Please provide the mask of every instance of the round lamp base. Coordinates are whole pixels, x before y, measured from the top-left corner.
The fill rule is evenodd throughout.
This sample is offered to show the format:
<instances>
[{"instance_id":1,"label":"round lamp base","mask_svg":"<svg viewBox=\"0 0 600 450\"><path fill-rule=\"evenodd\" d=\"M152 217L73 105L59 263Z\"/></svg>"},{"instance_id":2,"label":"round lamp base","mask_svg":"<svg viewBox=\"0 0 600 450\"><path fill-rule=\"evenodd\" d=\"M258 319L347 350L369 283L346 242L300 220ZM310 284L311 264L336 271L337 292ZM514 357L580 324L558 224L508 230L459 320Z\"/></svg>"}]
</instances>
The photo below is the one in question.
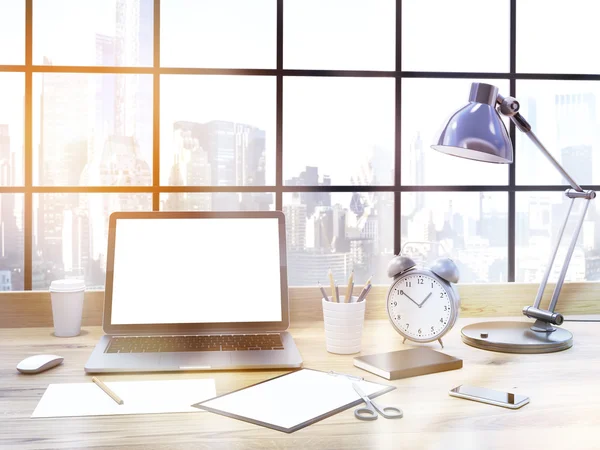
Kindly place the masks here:
<instances>
[{"instance_id":1,"label":"round lamp base","mask_svg":"<svg viewBox=\"0 0 600 450\"><path fill-rule=\"evenodd\" d=\"M474 347L486 350L508 353L515 353L528 354L556 352L568 349L573 345L572 334L568 331L558 327L552 332L536 332L531 330L532 322L504 321L502 322L485 322L473 324L464 327L461 332L463 342Z\"/></svg>"}]
</instances>

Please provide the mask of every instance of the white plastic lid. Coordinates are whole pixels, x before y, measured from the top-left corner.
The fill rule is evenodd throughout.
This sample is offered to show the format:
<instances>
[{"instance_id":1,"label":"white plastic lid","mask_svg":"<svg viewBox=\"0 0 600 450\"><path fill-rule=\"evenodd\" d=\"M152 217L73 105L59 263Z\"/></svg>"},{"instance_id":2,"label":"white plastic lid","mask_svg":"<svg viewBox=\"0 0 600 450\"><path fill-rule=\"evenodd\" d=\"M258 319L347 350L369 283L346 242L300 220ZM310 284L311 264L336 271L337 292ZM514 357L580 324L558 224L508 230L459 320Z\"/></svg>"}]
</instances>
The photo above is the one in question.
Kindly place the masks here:
<instances>
[{"instance_id":1,"label":"white plastic lid","mask_svg":"<svg viewBox=\"0 0 600 450\"><path fill-rule=\"evenodd\" d=\"M49 290L52 292L75 292L85 290L85 284L84 280L76 279L64 279L60 280L56 280L51 283Z\"/></svg>"}]
</instances>

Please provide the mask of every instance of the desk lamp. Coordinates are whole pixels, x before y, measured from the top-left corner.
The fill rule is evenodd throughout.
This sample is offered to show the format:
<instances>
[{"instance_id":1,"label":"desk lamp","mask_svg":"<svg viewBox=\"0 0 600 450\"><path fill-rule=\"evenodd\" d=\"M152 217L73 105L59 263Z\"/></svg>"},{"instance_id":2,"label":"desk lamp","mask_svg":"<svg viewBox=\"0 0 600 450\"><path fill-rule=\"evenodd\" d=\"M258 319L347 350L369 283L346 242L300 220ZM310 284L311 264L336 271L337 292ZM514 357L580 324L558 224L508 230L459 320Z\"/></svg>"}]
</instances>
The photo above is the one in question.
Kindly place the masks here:
<instances>
[{"instance_id":1,"label":"desk lamp","mask_svg":"<svg viewBox=\"0 0 600 450\"><path fill-rule=\"evenodd\" d=\"M565 220L561 227L556 245L553 250L535 299L534 305L523 308L523 314L536 322L513 321L478 323L464 327L461 332L463 341L467 344L482 349L511 353L546 353L564 350L572 347L572 333L562 328L556 328L564 322L564 317L555 310L571 257L590 202L596 195L594 191L582 189L543 145L532 131L530 125L519 112L519 102L514 98L500 95L496 86L483 83L472 83L468 104L452 115L443 129L437 143L431 147L440 152L463 158L492 163L513 163L513 146L499 114L509 117L520 131L526 134L535 145L568 182L572 188L565 190L565 195L571 199ZM557 252L576 199L583 199L584 204L562 266L548 309L542 309L540 305Z\"/></svg>"}]
</instances>

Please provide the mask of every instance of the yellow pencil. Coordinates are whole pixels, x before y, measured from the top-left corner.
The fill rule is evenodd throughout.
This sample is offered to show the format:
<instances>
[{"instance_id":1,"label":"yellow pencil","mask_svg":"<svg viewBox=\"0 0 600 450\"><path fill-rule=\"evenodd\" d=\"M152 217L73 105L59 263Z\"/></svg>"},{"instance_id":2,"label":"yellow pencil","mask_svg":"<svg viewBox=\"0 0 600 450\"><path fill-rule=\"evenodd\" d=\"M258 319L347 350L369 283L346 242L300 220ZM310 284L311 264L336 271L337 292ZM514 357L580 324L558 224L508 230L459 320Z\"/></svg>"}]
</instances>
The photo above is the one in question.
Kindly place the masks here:
<instances>
[{"instance_id":1,"label":"yellow pencil","mask_svg":"<svg viewBox=\"0 0 600 450\"><path fill-rule=\"evenodd\" d=\"M345 299L345 303L349 303L351 299L352 295L353 285L354 285L353 280L353 271L352 271L349 278L347 287L346 292Z\"/></svg>"},{"instance_id":2,"label":"yellow pencil","mask_svg":"<svg viewBox=\"0 0 600 450\"><path fill-rule=\"evenodd\" d=\"M102 382L102 381L95 377L92 377L92 381L99 387L114 400L117 404L122 405L124 404L123 400Z\"/></svg>"},{"instance_id":3,"label":"yellow pencil","mask_svg":"<svg viewBox=\"0 0 600 450\"><path fill-rule=\"evenodd\" d=\"M331 289L331 297L332 301L340 302L338 301L340 300L336 298L336 293L335 284L333 276L331 269L329 269L328 275L329 277Z\"/></svg>"}]
</instances>

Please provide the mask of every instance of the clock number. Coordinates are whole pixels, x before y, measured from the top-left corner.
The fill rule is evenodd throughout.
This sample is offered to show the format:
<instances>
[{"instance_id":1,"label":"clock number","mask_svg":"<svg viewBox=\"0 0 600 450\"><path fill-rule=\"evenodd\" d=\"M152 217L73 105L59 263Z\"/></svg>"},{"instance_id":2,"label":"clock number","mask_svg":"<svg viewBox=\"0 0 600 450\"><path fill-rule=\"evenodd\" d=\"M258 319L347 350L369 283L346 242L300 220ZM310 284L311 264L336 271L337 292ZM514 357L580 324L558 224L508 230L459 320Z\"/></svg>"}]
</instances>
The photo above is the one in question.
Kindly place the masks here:
<instances>
[{"instance_id":1,"label":"clock number","mask_svg":"<svg viewBox=\"0 0 600 450\"><path fill-rule=\"evenodd\" d=\"M443 298L444 294L443 292L441 293L440 294L440 298Z\"/></svg>"},{"instance_id":2,"label":"clock number","mask_svg":"<svg viewBox=\"0 0 600 450\"><path fill-rule=\"evenodd\" d=\"M434 287L434 283L432 281L431 286L432 289Z\"/></svg>"},{"instance_id":3,"label":"clock number","mask_svg":"<svg viewBox=\"0 0 600 450\"><path fill-rule=\"evenodd\" d=\"M443 318L441 318L440 321L440 323L443 323Z\"/></svg>"},{"instance_id":4,"label":"clock number","mask_svg":"<svg viewBox=\"0 0 600 450\"><path fill-rule=\"evenodd\" d=\"M406 329L410 328L409 327L409 323L406 323Z\"/></svg>"},{"instance_id":5,"label":"clock number","mask_svg":"<svg viewBox=\"0 0 600 450\"><path fill-rule=\"evenodd\" d=\"M397 318L397 320L401 320L401 315L398 315Z\"/></svg>"},{"instance_id":6,"label":"clock number","mask_svg":"<svg viewBox=\"0 0 600 450\"><path fill-rule=\"evenodd\" d=\"M406 287L410 287L412 286L412 282L408 281L406 281Z\"/></svg>"},{"instance_id":7,"label":"clock number","mask_svg":"<svg viewBox=\"0 0 600 450\"><path fill-rule=\"evenodd\" d=\"M395 300L393 303L394 307L398 306L397 305L397 303Z\"/></svg>"},{"instance_id":8,"label":"clock number","mask_svg":"<svg viewBox=\"0 0 600 450\"><path fill-rule=\"evenodd\" d=\"M418 333L419 335L423 332L422 331L421 329L418 329Z\"/></svg>"},{"instance_id":9,"label":"clock number","mask_svg":"<svg viewBox=\"0 0 600 450\"><path fill-rule=\"evenodd\" d=\"M447 311L447 307L445 304L444 309L444 311Z\"/></svg>"},{"instance_id":10,"label":"clock number","mask_svg":"<svg viewBox=\"0 0 600 450\"><path fill-rule=\"evenodd\" d=\"M434 329L434 326L431 326L431 330L433 333Z\"/></svg>"},{"instance_id":11,"label":"clock number","mask_svg":"<svg viewBox=\"0 0 600 450\"><path fill-rule=\"evenodd\" d=\"M418 278L417 283L418 281L419 286L420 285L424 284L424 280L422 278Z\"/></svg>"}]
</instances>

